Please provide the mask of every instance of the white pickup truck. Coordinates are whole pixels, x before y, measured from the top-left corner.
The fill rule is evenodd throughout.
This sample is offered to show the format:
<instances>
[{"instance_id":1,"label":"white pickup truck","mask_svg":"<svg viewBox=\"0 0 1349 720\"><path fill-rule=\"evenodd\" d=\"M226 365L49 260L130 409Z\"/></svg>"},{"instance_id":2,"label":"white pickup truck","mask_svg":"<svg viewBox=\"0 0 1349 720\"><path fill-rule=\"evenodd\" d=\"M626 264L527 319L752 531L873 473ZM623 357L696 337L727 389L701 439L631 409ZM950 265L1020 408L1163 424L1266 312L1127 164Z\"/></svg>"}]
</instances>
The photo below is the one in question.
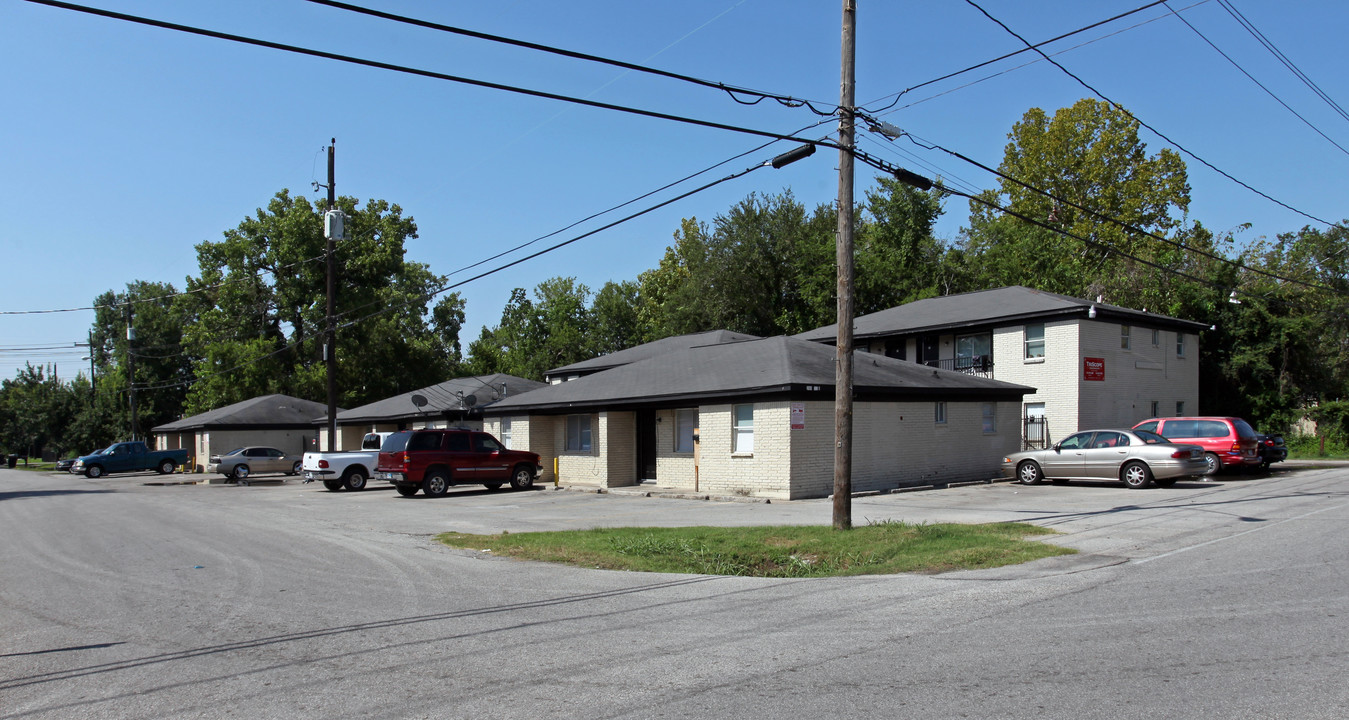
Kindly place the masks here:
<instances>
[{"instance_id":1,"label":"white pickup truck","mask_svg":"<svg viewBox=\"0 0 1349 720\"><path fill-rule=\"evenodd\" d=\"M364 489L377 464L379 451L383 441L391 432L367 433L363 438L360 451L324 452L305 452L302 461L302 472L305 483L320 479L329 491Z\"/></svg>"}]
</instances>

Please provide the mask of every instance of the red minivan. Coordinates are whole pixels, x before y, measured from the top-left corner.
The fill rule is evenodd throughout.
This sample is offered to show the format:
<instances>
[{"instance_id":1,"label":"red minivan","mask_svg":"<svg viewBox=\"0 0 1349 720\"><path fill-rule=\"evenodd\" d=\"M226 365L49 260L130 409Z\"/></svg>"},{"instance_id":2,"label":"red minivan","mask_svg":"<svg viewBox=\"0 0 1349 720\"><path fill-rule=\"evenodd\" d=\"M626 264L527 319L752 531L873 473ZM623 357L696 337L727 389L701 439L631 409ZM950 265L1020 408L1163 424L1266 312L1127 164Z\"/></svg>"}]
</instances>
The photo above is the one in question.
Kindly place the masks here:
<instances>
[{"instance_id":1,"label":"red minivan","mask_svg":"<svg viewBox=\"0 0 1349 720\"><path fill-rule=\"evenodd\" d=\"M1212 475L1227 467L1259 466L1261 462L1259 455L1257 434L1250 425L1240 418L1228 417L1172 417L1146 420L1135 425L1134 429L1154 432L1176 443L1196 444L1203 447L1208 465L1205 475Z\"/></svg>"}]
</instances>

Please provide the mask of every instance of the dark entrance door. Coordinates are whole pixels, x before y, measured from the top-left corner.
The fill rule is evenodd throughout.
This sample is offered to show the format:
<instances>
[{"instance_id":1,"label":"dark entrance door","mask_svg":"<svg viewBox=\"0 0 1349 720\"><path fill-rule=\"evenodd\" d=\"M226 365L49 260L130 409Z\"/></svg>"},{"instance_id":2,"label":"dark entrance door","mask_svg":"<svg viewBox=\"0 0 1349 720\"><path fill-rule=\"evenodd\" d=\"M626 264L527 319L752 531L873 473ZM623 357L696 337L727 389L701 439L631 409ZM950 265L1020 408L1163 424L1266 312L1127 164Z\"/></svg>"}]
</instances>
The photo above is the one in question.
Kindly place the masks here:
<instances>
[{"instance_id":1,"label":"dark entrance door","mask_svg":"<svg viewBox=\"0 0 1349 720\"><path fill-rule=\"evenodd\" d=\"M657 465L656 460L656 418L654 410L638 410L636 414L636 438L637 444L636 453L638 481L655 481Z\"/></svg>"},{"instance_id":2,"label":"dark entrance door","mask_svg":"<svg viewBox=\"0 0 1349 720\"><path fill-rule=\"evenodd\" d=\"M928 364L935 366L940 357L938 345L938 337L934 336L926 336L921 339L921 345L919 363Z\"/></svg>"}]
</instances>

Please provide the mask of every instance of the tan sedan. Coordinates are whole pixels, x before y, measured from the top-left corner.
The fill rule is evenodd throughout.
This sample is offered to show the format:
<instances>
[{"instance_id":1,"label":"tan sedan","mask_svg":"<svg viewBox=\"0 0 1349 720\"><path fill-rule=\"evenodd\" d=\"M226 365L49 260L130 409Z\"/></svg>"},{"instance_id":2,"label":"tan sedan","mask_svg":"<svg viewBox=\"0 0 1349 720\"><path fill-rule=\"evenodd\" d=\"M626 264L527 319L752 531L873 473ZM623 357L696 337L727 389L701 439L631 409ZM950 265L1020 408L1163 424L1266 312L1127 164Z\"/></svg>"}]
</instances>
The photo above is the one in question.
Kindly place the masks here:
<instances>
[{"instance_id":1,"label":"tan sedan","mask_svg":"<svg viewBox=\"0 0 1349 720\"><path fill-rule=\"evenodd\" d=\"M1049 449L1017 452L1003 458L1000 470L1003 477L1014 478L1023 484L1033 485L1045 480L1119 480L1130 488L1143 488L1153 483L1162 487L1172 486L1180 477L1204 475L1207 469L1203 448L1197 445L1173 443L1160 435L1146 431L1106 429L1084 431L1072 434Z\"/></svg>"}]
</instances>

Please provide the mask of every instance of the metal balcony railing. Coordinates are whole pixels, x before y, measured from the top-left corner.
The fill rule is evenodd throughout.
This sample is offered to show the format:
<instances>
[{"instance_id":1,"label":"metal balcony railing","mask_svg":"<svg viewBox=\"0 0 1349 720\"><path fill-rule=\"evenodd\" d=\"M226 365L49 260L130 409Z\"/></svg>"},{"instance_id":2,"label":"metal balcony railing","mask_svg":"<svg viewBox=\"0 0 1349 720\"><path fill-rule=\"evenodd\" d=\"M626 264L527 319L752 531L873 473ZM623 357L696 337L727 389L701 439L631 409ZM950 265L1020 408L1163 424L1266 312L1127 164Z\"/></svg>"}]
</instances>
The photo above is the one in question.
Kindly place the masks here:
<instances>
[{"instance_id":1,"label":"metal balcony railing","mask_svg":"<svg viewBox=\"0 0 1349 720\"><path fill-rule=\"evenodd\" d=\"M961 358L925 361L924 365L940 369L961 372L979 377L992 378L994 364L989 356L977 356L972 358Z\"/></svg>"}]
</instances>

